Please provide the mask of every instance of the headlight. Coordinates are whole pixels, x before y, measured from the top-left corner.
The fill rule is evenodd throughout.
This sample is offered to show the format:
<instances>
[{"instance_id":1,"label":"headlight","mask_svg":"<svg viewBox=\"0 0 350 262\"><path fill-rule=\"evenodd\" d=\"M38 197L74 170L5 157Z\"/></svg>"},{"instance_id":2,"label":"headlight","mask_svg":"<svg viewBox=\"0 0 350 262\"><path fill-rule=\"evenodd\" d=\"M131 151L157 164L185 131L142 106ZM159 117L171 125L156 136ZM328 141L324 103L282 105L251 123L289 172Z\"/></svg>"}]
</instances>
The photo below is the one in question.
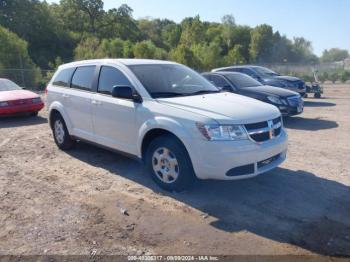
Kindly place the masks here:
<instances>
[{"instance_id":1,"label":"headlight","mask_svg":"<svg viewBox=\"0 0 350 262\"><path fill-rule=\"evenodd\" d=\"M198 129L205 138L211 141L228 141L239 140L248 139L248 137L246 131L243 126L239 125L223 125L213 124L209 125L201 123L197 123L196 125Z\"/></svg>"},{"instance_id":2,"label":"headlight","mask_svg":"<svg viewBox=\"0 0 350 262\"><path fill-rule=\"evenodd\" d=\"M4 101L5 102L0 102L0 107L4 107L8 106L8 102Z\"/></svg>"},{"instance_id":3,"label":"headlight","mask_svg":"<svg viewBox=\"0 0 350 262\"><path fill-rule=\"evenodd\" d=\"M40 97L36 97L38 98L33 98L32 101L32 103L36 104L37 103L41 103L42 101Z\"/></svg>"},{"instance_id":4,"label":"headlight","mask_svg":"<svg viewBox=\"0 0 350 262\"><path fill-rule=\"evenodd\" d=\"M268 96L267 99L271 102L275 104L282 105L284 104L287 105L287 102L284 100L278 97L274 96Z\"/></svg>"}]
</instances>

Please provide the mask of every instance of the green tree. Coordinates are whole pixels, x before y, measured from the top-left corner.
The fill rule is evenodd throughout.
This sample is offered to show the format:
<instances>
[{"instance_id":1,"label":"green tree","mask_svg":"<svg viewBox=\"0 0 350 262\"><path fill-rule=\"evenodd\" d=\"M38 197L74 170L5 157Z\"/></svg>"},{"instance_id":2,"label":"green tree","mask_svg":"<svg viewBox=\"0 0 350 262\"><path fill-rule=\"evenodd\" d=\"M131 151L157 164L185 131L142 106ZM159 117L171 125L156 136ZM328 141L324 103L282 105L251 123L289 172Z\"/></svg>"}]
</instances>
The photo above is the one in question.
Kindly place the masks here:
<instances>
[{"instance_id":1,"label":"green tree","mask_svg":"<svg viewBox=\"0 0 350 262\"><path fill-rule=\"evenodd\" d=\"M235 45L229 52L225 59L227 65L234 65L243 64L247 63L244 52L244 47L241 45Z\"/></svg>"},{"instance_id":2,"label":"green tree","mask_svg":"<svg viewBox=\"0 0 350 262\"><path fill-rule=\"evenodd\" d=\"M339 81L339 74L337 72L333 72L329 74L329 80L334 84L338 79Z\"/></svg>"},{"instance_id":3,"label":"green tree","mask_svg":"<svg viewBox=\"0 0 350 262\"><path fill-rule=\"evenodd\" d=\"M273 31L271 26L265 24L255 27L251 32L250 54L250 55L251 60L258 63L263 62L270 62L270 57L272 53L273 39Z\"/></svg>"},{"instance_id":4,"label":"green tree","mask_svg":"<svg viewBox=\"0 0 350 262\"><path fill-rule=\"evenodd\" d=\"M204 70L208 70L222 66L223 62L221 58L221 54L222 50L220 46L217 43L213 42L209 44L201 44L193 45L191 49L196 59L196 64L197 62L196 68L199 69Z\"/></svg>"},{"instance_id":5,"label":"green tree","mask_svg":"<svg viewBox=\"0 0 350 262\"><path fill-rule=\"evenodd\" d=\"M349 79L350 81L350 73L349 71L345 71L345 70L341 72L340 75L340 80L342 83L346 83Z\"/></svg>"},{"instance_id":6,"label":"green tree","mask_svg":"<svg viewBox=\"0 0 350 262\"><path fill-rule=\"evenodd\" d=\"M71 58L73 54L74 42L70 37L68 32L62 30L57 20L52 14L50 6L45 2L41 2L37 0L2 0L0 3L0 24L15 33L21 38L27 41L29 54L35 63L43 68L47 68L49 62L54 60L57 56Z\"/></svg>"},{"instance_id":7,"label":"green tree","mask_svg":"<svg viewBox=\"0 0 350 262\"><path fill-rule=\"evenodd\" d=\"M349 51L344 49L334 48L332 48L328 50L327 49L323 51L323 53L320 59L321 59L322 62L331 62L342 61L345 59L350 57L349 55Z\"/></svg>"},{"instance_id":8,"label":"green tree","mask_svg":"<svg viewBox=\"0 0 350 262\"><path fill-rule=\"evenodd\" d=\"M318 61L318 59L313 53L312 43L304 38L302 37L295 37L294 39L293 37L293 43L292 50L294 53L296 62L300 62L317 63Z\"/></svg>"},{"instance_id":9,"label":"green tree","mask_svg":"<svg viewBox=\"0 0 350 262\"><path fill-rule=\"evenodd\" d=\"M25 40L21 39L15 34L4 28L0 26L0 55L1 67L4 69L0 72L2 77L9 78L13 80L19 84L28 87L33 87L40 81L41 75L39 69L35 65L28 54L27 43ZM23 69L23 71L5 70L7 68Z\"/></svg>"},{"instance_id":10,"label":"green tree","mask_svg":"<svg viewBox=\"0 0 350 262\"><path fill-rule=\"evenodd\" d=\"M233 39L235 35L235 30L236 24L233 15L225 15L222 19L222 35L225 42L229 50L232 47L233 43Z\"/></svg>"},{"instance_id":11,"label":"green tree","mask_svg":"<svg viewBox=\"0 0 350 262\"><path fill-rule=\"evenodd\" d=\"M182 44L181 44L171 51L169 55L171 60L175 61L179 63L184 64L188 66L193 68L198 69L200 68L200 62L195 56L192 50L184 45Z\"/></svg>"},{"instance_id":12,"label":"green tree","mask_svg":"<svg viewBox=\"0 0 350 262\"><path fill-rule=\"evenodd\" d=\"M186 46L186 47L190 47L191 45L198 44L202 42L203 42L205 34L204 26L200 19L201 18L197 15L196 17L185 18L181 23L182 32L181 36L180 43Z\"/></svg>"},{"instance_id":13,"label":"green tree","mask_svg":"<svg viewBox=\"0 0 350 262\"><path fill-rule=\"evenodd\" d=\"M124 56L124 41L118 38L114 39L110 39L112 40L104 39L103 39L97 50L97 54L98 53L100 57L117 58L123 58Z\"/></svg>"},{"instance_id":14,"label":"green tree","mask_svg":"<svg viewBox=\"0 0 350 262\"><path fill-rule=\"evenodd\" d=\"M181 28L181 26L174 23L173 23L165 26L162 30L161 34L162 40L169 50L176 47L178 44L180 40L182 31Z\"/></svg>"},{"instance_id":15,"label":"green tree","mask_svg":"<svg viewBox=\"0 0 350 262\"><path fill-rule=\"evenodd\" d=\"M160 48L157 48L152 41L148 40L144 40L146 41L139 42L134 45L133 53L134 53L135 58L158 59L166 59L167 55L166 51Z\"/></svg>"},{"instance_id":16,"label":"green tree","mask_svg":"<svg viewBox=\"0 0 350 262\"><path fill-rule=\"evenodd\" d=\"M75 59L78 60L92 59L99 58L104 58L95 50L98 50L100 45L100 42L98 38L94 37L89 37L81 41L75 49L74 54L75 52Z\"/></svg>"}]
</instances>

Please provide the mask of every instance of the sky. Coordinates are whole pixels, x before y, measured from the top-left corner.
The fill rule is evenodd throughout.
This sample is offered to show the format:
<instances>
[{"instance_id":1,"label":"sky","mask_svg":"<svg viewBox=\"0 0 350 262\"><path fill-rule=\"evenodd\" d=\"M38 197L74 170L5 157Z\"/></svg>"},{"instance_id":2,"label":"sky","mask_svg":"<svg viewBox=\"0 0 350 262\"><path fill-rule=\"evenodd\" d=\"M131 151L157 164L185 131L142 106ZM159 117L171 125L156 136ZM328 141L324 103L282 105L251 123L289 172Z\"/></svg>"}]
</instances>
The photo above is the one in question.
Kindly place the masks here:
<instances>
[{"instance_id":1,"label":"sky","mask_svg":"<svg viewBox=\"0 0 350 262\"><path fill-rule=\"evenodd\" d=\"M317 55L321 55L324 49L336 47L350 50L350 0L214 0L110 0L104 0L106 10L118 7L122 4L127 4L134 10L133 15L135 19L147 17L158 18L165 18L179 22L185 17L199 15L203 21L219 22L224 15L228 14L232 14L235 18L237 24L248 25L253 27L259 24L265 23L271 25L276 30L290 38L302 36L311 41L314 47L314 51ZM48 0L48 2L59 2L59 0Z\"/></svg>"}]
</instances>

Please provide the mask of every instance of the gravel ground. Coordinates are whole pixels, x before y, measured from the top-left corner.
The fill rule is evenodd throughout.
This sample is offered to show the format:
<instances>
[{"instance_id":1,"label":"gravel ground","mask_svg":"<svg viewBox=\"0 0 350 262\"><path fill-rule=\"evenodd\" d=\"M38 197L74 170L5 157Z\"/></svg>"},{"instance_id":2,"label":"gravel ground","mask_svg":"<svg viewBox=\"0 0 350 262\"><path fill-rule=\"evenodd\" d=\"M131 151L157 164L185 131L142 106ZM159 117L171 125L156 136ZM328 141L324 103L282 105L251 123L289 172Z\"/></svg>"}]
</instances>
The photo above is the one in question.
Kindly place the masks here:
<instances>
[{"instance_id":1,"label":"gravel ground","mask_svg":"<svg viewBox=\"0 0 350 262\"><path fill-rule=\"evenodd\" d=\"M289 153L287 161L278 169L250 180L226 182L218 181L198 181L193 191L175 194L164 192L155 186L139 163L114 153L85 144L80 142L72 151L65 153L56 148L48 125L46 111L41 112L38 117L22 117L0 120L0 254L23 255L54 254L218 254L262 254L266 255L289 254L350 255L350 116L350 85L328 85L325 90L325 99L306 99L304 114L284 120L289 134Z\"/></svg>"}]
</instances>

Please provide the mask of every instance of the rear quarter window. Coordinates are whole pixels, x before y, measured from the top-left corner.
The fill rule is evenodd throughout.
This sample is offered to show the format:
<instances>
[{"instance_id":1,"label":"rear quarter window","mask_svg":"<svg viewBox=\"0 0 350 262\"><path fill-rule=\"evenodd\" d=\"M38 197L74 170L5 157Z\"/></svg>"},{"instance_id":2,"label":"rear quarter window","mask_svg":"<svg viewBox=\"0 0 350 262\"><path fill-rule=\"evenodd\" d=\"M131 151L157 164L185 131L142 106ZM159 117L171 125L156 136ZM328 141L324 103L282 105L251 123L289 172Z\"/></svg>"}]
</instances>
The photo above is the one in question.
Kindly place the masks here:
<instances>
[{"instance_id":1,"label":"rear quarter window","mask_svg":"<svg viewBox=\"0 0 350 262\"><path fill-rule=\"evenodd\" d=\"M78 67L74 73L72 80L71 87L72 88L89 91L91 91L95 73L95 66L81 66L83 67Z\"/></svg>"},{"instance_id":2,"label":"rear quarter window","mask_svg":"<svg viewBox=\"0 0 350 262\"><path fill-rule=\"evenodd\" d=\"M53 81L53 85L58 86L65 87L69 87L70 81L73 73L75 69L76 68L68 68L60 71Z\"/></svg>"}]
</instances>

